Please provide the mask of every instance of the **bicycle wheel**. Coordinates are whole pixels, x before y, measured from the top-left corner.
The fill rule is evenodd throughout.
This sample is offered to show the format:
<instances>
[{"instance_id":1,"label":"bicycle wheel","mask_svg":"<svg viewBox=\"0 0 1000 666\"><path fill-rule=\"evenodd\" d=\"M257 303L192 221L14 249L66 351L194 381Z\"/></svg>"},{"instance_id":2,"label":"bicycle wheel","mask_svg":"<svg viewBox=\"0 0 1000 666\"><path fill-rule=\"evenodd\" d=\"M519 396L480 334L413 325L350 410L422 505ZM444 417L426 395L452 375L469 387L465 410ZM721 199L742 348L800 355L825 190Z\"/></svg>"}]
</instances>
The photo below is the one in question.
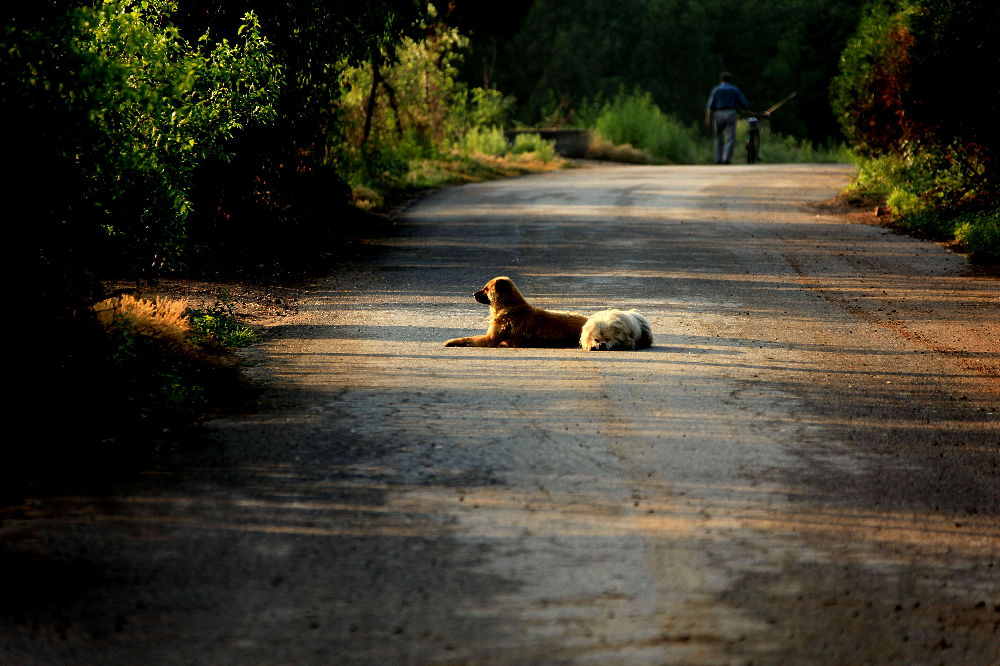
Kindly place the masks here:
<instances>
[{"instance_id":1,"label":"bicycle wheel","mask_svg":"<svg viewBox=\"0 0 1000 666\"><path fill-rule=\"evenodd\" d=\"M756 128L752 128L748 133L747 138L747 164L753 164L759 161L759 143L760 141L759 132Z\"/></svg>"}]
</instances>

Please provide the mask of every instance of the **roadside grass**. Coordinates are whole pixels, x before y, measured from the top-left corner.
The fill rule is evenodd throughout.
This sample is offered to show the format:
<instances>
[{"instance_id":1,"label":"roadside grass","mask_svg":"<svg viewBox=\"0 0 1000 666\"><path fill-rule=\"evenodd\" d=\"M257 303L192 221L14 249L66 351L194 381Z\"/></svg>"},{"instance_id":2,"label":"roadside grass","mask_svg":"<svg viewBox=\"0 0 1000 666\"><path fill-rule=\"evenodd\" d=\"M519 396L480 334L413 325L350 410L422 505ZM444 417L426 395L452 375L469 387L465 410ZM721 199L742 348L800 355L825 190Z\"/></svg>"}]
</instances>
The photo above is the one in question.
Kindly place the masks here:
<instances>
[{"instance_id":1,"label":"roadside grass","mask_svg":"<svg viewBox=\"0 0 1000 666\"><path fill-rule=\"evenodd\" d=\"M5 447L3 464L0 468L0 494L8 498L107 480L145 463L166 445L175 446L172 435L227 406L238 404L251 394L232 349L254 342L258 335L237 318L223 296L209 308L192 308L187 301L139 294L123 294L106 299L40 335L44 353L36 360L36 390L40 401L52 410L51 417L36 423L37 444Z\"/></svg>"},{"instance_id":2,"label":"roadside grass","mask_svg":"<svg viewBox=\"0 0 1000 666\"><path fill-rule=\"evenodd\" d=\"M248 346L258 341L259 335L255 330L241 321L236 313L229 292L222 290L212 306L199 308L186 308L185 317L189 320L192 340L198 345L218 345L225 349L234 349Z\"/></svg>"},{"instance_id":3,"label":"roadside grass","mask_svg":"<svg viewBox=\"0 0 1000 666\"><path fill-rule=\"evenodd\" d=\"M106 444L154 435L157 431L195 421L218 397L214 392L219 386L219 375L228 375L235 365L231 350L249 345L258 339L257 332L238 320L224 292L213 305L206 308L192 308L186 301L159 297L149 298L127 294L102 301L94 306L95 318L105 337L105 343L97 347L104 351L105 358L98 360L106 373L96 384L109 393L108 403L124 406L116 420L109 421L100 438Z\"/></svg>"},{"instance_id":4,"label":"roadside grass","mask_svg":"<svg viewBox=\"0 0 1000 666\"><path fill-rule=\"evenodd\" d=\"M400 155L390 146L378 149L378 159L392 165L392 168L374 170L357 165L348 171L348 182L351 188L353 205L365 211L383 211L391 209L395 204L421 192L445 186L465 184L561 169L570 166L570 162L559 156L555 151L554 142L545 140L536 134L519 135L513 143L507 141L499 127L472 128L448 150L435 151L428 154Z\"/></svg>"},{"instance_id":5,"label":"roadside grass","mask_svg":"<svg viewBox=\"0 0 1000 666\"><path fill-rule=\"evenodd\" d=\"M890 213L889 222L892 226L919 237L952 243L955 249L967 252L971 263L989 266L1000 265L1000 195L984 176L985 169L980 169L974 160L955 159L953 155L941 155L930 153L916 153L908 156L885 155L878 157L856 157L857 176L845 191L846 195L876 201Z\"/></svg>"}]
</instances>

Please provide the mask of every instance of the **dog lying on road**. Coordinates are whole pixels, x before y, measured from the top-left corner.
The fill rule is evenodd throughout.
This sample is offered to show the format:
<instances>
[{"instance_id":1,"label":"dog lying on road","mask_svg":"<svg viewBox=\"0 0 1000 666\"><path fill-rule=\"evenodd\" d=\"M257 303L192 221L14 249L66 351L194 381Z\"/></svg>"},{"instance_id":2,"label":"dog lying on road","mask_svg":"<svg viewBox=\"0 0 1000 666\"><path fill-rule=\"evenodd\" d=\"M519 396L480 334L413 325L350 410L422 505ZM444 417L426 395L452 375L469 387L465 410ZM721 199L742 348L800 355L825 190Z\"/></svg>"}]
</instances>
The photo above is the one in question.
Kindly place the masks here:
<instances>
[{"instance_id":1,"label":"dog lying on road","mask_svg":"<svg viewBox=\"0 0 1000 666\"><path fill-rule=\"evenodd\" d=\"M452 339L445 342L445 346L502 347L548 347L552 348L575 347L580 344L581 332L588 317L576 313L546 310L530 305L509 277L501 276L491 280L473 295L476 301L490 306L489 324L485 335Z\"/></svg>"},{"instance_id":2,"label":"dog lying on road","mask_svg":"<svg viewBox=\"0 0 1000 666\"><path fill-rule=\"evenodd\" d=\"M624 311L616 309L609 309L594 314L585 322L580 335L579 344L582 349L589 351L634 350L651 347L653 343L651 326L646 318L634 310Z\"/></svg>"}]
</instances>

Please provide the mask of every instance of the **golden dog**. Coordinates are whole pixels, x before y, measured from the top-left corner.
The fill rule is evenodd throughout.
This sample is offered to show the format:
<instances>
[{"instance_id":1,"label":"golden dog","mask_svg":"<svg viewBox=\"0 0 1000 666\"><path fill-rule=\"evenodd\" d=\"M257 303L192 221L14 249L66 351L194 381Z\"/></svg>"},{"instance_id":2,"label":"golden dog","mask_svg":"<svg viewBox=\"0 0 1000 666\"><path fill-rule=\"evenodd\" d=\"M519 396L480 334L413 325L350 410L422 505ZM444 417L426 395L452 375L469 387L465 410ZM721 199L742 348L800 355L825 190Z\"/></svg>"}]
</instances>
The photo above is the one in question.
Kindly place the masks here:
<instances>
[{"instance_id":1,"label":"golden dog","mask_svg":"<svg viewBox=\"0 0 1000 666\"><path fill-rule=\"evenodd\" d=\"M546 310L530 305L525 299L509 277L500 276L491 280L479 291L473 295L476 301L490 306L489 324L485 335L452 339L445 342L445 346L506 347L536 347L565 348L578 347L582 328L588 317L575 313Z\"/></svg>"}]
</instances>

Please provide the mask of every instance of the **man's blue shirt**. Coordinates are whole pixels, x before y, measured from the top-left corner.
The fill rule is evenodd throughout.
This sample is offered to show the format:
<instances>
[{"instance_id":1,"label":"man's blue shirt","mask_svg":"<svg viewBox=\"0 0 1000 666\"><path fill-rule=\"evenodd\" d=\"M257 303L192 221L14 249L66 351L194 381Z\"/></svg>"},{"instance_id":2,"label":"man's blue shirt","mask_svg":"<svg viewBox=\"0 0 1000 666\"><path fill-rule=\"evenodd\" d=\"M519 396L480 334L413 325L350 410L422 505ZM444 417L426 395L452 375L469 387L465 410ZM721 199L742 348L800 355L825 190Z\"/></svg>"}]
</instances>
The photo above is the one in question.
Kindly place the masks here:
<instances>
[{"instance_id":1,"label":"man's blue shirt","mask_svg":"<svg viewBox=\"0 0 1000 666\"><path fill-rule=\"evenodd\" d=\"M741 91L734 85L727 82L723 82L713 88L709 96L707 106L708 110L733 109L740 107L747 109L749 108L749 104Z\"/></svg>"}]
</instances>

